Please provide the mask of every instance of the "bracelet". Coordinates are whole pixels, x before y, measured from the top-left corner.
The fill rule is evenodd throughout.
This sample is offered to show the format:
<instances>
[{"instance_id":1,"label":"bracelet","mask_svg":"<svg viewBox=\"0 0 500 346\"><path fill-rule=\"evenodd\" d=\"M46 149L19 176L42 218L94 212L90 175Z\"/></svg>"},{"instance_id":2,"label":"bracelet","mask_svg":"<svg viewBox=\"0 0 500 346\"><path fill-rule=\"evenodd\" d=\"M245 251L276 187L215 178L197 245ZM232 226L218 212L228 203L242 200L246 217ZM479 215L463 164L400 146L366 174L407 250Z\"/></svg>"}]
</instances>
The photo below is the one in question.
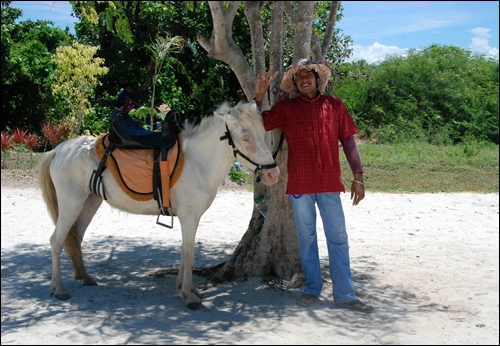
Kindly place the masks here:
<instances>
[{"instance_id":1,"label":"bracelet","mask_svg":"<svg viewBox=\"0 0 500 346\"><path fill-rule=\"evenodd\" d=\"M365 183L355 180L352 181L358 184L358 185L362 185L365 186Z\"/></svg>"}]
</instances>

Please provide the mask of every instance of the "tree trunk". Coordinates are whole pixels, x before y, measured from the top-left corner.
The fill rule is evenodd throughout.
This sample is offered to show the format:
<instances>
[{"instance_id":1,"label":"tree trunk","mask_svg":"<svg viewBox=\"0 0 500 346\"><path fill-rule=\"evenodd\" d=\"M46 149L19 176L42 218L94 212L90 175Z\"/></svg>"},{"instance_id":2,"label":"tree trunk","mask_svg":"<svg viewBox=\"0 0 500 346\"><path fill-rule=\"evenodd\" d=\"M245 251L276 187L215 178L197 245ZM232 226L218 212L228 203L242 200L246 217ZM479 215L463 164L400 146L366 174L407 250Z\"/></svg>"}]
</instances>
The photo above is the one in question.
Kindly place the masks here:
<instances>
[{"instance_id":1,"label":"tree trunk","mask_svg":"<svg viewBox=\"0 0 500 346\"><path fill-rule=\"evenodd\" d=\"M265 188L265 197L269 202L269 208L265 219L255 207L247 230L231 257L219 271L211 278L211 282L223 282L250 276L258 276L263 277L274 276L286 280L291 280L302 274L302 269L298 252L298 240L291 205L285 192L288 172L286 167L288 148L285 140L276 160L281 171L278 183L270 187ZM262 183L257 183L255 191L260 191L262 187Z\"/></svg>"}]
</instances>

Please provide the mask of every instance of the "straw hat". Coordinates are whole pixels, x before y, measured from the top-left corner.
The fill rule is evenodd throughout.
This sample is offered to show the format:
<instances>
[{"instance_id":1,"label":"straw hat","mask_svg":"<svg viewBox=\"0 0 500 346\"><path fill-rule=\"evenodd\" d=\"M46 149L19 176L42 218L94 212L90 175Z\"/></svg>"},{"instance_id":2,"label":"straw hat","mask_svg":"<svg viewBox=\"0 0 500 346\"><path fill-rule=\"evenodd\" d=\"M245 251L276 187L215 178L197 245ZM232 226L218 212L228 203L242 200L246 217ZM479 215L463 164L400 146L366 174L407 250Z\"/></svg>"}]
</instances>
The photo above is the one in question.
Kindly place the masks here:
<instances>
[{"instance_id":1,"label":"straw hat","mask_svg":"<svg viewBox=\"0 0 500 346\"><path fill-rule=\"evenodd\" d=\"M319 78L317 82L318 89L322 94L325 90L326 86L327 86L331 76L331 68L326 61L322 61L314 62L308 59L301 59L296 63L287 68L284 73L280 88L287 93L295 96L299 95L299 92L295 85L294 80L300 69L305 68L310 71L314 71L318 74Z\"/></svg>"}]
</instances>

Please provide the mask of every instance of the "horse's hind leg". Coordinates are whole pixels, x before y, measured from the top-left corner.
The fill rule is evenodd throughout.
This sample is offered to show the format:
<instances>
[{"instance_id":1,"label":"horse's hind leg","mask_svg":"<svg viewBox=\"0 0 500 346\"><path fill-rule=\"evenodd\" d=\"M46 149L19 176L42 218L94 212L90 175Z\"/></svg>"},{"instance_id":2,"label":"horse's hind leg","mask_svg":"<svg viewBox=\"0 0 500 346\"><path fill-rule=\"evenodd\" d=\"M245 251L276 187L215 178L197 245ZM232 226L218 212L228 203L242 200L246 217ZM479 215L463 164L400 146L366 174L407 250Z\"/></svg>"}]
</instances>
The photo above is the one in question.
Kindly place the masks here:
<instances>
[{"instance_id":1,"label":"horse's hind leg","mask_svg":"<svg viewBox=\"0 0 500 346\"><path fill-rule=\"evenodd\" d=\"M82 196L79 198L77 193L66 191L60 194L69 194L65 196L59 196L59 214L55 229L50 239L52 254L52 278L50 286L57 299L64 300L69 299L70 296L62 281L61 274L60 256L64 247L73 264L74 262L83 264L83 260L81 257L81 250L80 246L82 239L75 241L71 241L71 237L77 237L80 232L82 236L92 217L85 218L93 209L94 214L101 202L102 201L96 201L88 196ZM80 269L77 275L76 270L74 275L85 276L89 277L84 268L83 273ZM76 229L81 225L85 225L82 232ZM84 211L84 206L90 205L89 211ZM73 234L66 243L70 230ZM80 254L78 257L78 249L80 249ZM69 202L73 199L73 203Z\"/></svg>"},{"instance_id":2,"label":"horse's hind leg","mask_svg":"<svg viewBox=\"0 0 500 346\"><path fill-rule=\"evenodd\" d=\"M88 274L84 265L81 247L86 229L87 229L93 217L102 203L102 198L94 194L90 194L86 201L82 211L70 231L66 239L64 248L66 253L70 259L74 270L74 280L82 280L82 284L85 286L93 285L97 285L96 281Z\"/></svg>"}]
</instances>

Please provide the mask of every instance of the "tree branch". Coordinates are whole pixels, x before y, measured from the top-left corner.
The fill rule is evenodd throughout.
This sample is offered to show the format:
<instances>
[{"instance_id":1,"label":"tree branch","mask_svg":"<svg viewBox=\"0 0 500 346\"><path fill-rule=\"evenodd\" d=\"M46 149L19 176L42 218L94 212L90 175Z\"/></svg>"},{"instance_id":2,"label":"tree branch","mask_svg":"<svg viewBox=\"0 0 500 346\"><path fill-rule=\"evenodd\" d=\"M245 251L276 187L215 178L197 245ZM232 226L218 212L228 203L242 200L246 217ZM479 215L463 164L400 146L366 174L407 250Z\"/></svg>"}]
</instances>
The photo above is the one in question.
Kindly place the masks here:
<instances>
[{"instance_id":1,"label":"tree branch","mask_svg":"<svg viewBox=\"0 0 500 346\"><path fill-rule=\"evenodd\" d=\"M327 27L326 28L321 46L321 59L319 60L324 60L328 51L332 38L334 34L334 30L336 23L336 18L338 10L339 5L339 1L332 1L330 9L330 13Z\"/></svg>"}]
</instances>

